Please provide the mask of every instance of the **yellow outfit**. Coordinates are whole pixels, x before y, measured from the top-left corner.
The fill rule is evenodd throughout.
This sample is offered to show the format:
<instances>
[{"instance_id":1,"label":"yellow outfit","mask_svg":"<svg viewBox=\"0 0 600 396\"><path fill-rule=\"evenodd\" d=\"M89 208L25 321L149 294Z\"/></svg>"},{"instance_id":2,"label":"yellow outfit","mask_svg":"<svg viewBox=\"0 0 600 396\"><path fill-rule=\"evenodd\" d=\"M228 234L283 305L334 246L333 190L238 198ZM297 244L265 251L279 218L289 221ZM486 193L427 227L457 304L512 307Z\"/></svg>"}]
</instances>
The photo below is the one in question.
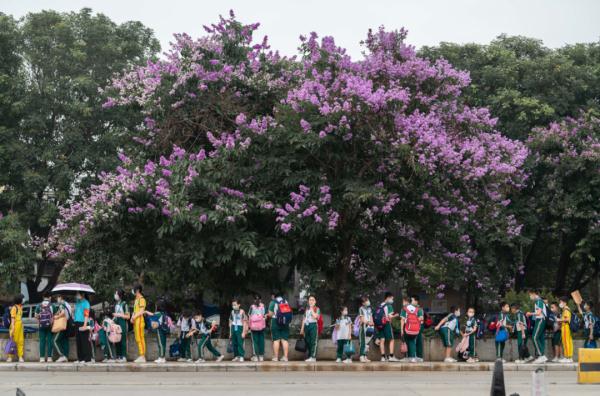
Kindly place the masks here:
<instances>
[{"instance_id":1,"label":"yellow outfit","mask_svg":"<svg viewBox=\"0 0 600 396\"><path fill-rule=\"evenodd\" d=\"M571 359L573 355L573 341L570 328L570 323L572 314L569 308L565 307L562 312L561 333L561 337L563 348L563 354L566 359Z\"/></svg>"},{"instance_id":2,"label":"yellow outfit","mask_svg":"<svg viewBox=\"0 0 600 396\"><path fill-rule=\"evenodd\" d=\"M22 320L22 305L15 305L11 308L10 313L11 318L12 338L17 346L17 352L18 358L22 358L24 353L24 330Z\"/></svg>"},{"instance_id":3,"label":"yellow outfit","mask_svg":"<svg viewBox=\"0 0 600 396\"><path fill-rule=\"evenodd\" d=\"M134 319L134 333L138 349L139 356L145 356L146 351L146 347L144 334L145 324L144 315L142 314ZM135 314L146 312L146 301L144 297L140 297L135 300L133 313Z\"/></svg>"}]
</instances>

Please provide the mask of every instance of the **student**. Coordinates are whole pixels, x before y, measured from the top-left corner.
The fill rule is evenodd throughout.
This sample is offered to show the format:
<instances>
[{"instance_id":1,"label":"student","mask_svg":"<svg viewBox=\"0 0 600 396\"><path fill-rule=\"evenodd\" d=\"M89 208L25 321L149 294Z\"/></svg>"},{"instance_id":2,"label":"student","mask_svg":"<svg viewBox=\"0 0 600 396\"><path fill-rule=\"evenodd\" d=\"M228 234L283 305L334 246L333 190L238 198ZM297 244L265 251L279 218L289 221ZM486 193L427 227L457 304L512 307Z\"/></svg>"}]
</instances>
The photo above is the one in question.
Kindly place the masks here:
<instances>
[{"instance_id":1,"label":"student","mask_svg":"<svg viewBox=\"0 0 600 396\"><path fill-rule=\"evenodd\" d=\"M14 358L18 358L18 362L23 363L24 361L24 329L22 320L23 310L23 302L24 296L21 294L17 294L13 300L13 304L10 309L10 314L11 320L9 330L9 338L13 340L17 347L17 354ZM6 362L12 362L13 355L9 355Z\"/></svg>"},{"instance_id":2,"label":"student","mask_svg":"<svg viewBox=\"0 0 600 396\"><path fill-rule=\"evenodd\" d=\"M56 307L51 302L51 297L47 292L43 296L43 301L35 307L35 316L38 321L39 335L39 348L40 362L52 362L53 350L53 341L52 328L53 318L56 313Z\"/></svg>"},{"instance_id":3,"label":"student","mask_svg":"<svg viewBox=\"0 0 600 396\"><path fill-rule=\"evenodd\" d=\"M272 361L278 361L287 362L288 360L289 345L288 341L289 337L289 324L281 325L277 322L277 314L279 305L287 303L282 294L279 292L275 294L275 299L270 302L267 316L270 318L270 326L273 344L273 356ZM279 359L279 355L280 346L284 355Z\"/></svg>"},{"instance_id":4,"label":"student","mask_svg":"<svg viewBox=\"0 0 600 396\"><path fill-rule=\"evenodd\" d=\"M204 318L201 311L197 311L194 317L195 327L192 332L198 340L197 345L198 355L199 357L196 363L201 363L205 362L204 353L204 348L208 349L216 359L216 362L220 362L223 360L224 356L212 345L211 336L217 327L217 322L210 322Z\"/></svg>"},{"instance_id":5,"label":"student","mask_svg":"<svg viewBox=\"0 0 600 396\"><path fill-rule=\"evenodd\" d=\"M420 333L421 321L418 315L419 309L405 300L408 304L404 306L400 314L401 322L400 330L401 332L401 337L407 344L407 362L414 363L418 362L417 357L417 348L416 343L418 334Z\"/></svg>"},{"instance_id":6,"label":"student","mask_svg":"<svg viewBox=\"0 0 600 396\"><path fill-rule=\"evenodd\" d=\"M509 304L505 302L500 302L500 312L498 316L496 327L496 334L501 331L506 331L509 335L512 328L509 316L510 308ZM499 342L495 340L496 359L501 359L504 364L506 362L503 357L506 341Z\"/></svg>"},{"instance_id":7,"label":"student","mask_svg":"<svg viewBox=\"0 0 600 396\"><path fill-rule=\"evenodd\" d=\"M416 358L417 362L423 362L424 351L423 346L423 332L425 328L424 325L424 312L420 304L420 299L416 294L411 297L411 304L416 307L418 310L417 314L419 318L421 324L419 333L416 338L416 353L417 357Z\"/></svg>"},{"instance_id":8,"label":"student","mask_svg":"<svg viewBox=\"0 0 600 396\"><path fill-rule=\"evenodd\" d=\"M569 298L565 296L559 299L559 307L562 311L560 317L557 316L557 320L560 324L560 328L562 347L563 354L564 358L558 362L565 363L573 363L572 355L573 357L573 341L571 332L570 327L570 323L572 319L572 312L568 306Z\"/></svg>"},{"instance_id":9,"label":"student","mask_svg":"<svg viewBox=\"0 0 600 396\"><path fill-rule=\"evenodd\" d=\"M468 337L469 339L468 356L467 363L474 363L479 361L476 354L476 336L478 328L477 320L475 316L475 310L472 306L467 309L467 316L465 324L465 329L463 333L462 332L463 337Z\"/></svg>"},{"instance_id":10,"label":"student","mask_svg":"<svg viewBox=\"0 0 600 396\"><path fill-rule=\"evenodd\" d=\"M67 323L67 327L65 330L55 333L53 340L54 348L60 356L56 361L57 363L68 362L70 348L69 348L68 325L69 322L72 318L72 314L71 307L68 302L65 301L63 295L56 295L56 313L53 320L55 321L65 317Z\"/></svg>"},{"instance_id":11,"label":"student","mask_svg":"<svg viewBox=\"0 0 600 396\"><path fill-rule=\"evenodd\" d=\"M135 296L133 315L131 317L130 321L133 325L135 337L138 349L138 358L134 360L134 363L146 363L146 347L144 330L145 328L145 321L144 316L146 312L146 301L142 292L144 288L140 285L136 285L132 291Z\"/></svg>"},{"instance_id":12,"label":"student","mask_svg":"<svg viewBox=\"0 0 600 396\"><path fill-rule=\"evenodd\" d=\"M90 354L91 358L90 362L95 364L96 360L96 340L98 336L97 331L100 329L96 322L94 310L90 309L89 316L86 323L85 323L84 327L86 327L89 333L88 341Z\"/></svg>"},{"instance_id":13,"label":"student","mask_svg":"<svg viewBox=\"0 0 600 396\"><path fill-rule=\"evenodd\" d=\"M109 309L108 311L103 312L102 316L99 319L100 324L100 328L98 332L98 337L99 341L103 354L104 358L103 363L115 363L115 344L109 341L109 337L111 330L111 326L116 325L116 323L111 319L112 315Z\"/></svg>"},{"instance_id":14,"label":"student","mask_svg":"<svg viewBox=\"0 0 600 396\"><path fill-rule=\"evenodd\" d=\"M92 352L90 346L90 330L88 323L90 312L90 304L83 294L78 292L75 296L76 301L75 305L74 318L75 325L77 329L76 335L76 339L77 361L80 363L89 363L92 359Z\"/></svg>"},{"instance_id":15,"label":"student","mask_svg":"<svg viewBox=\"0 0 600 396\"><path fill-rule=\"evenodd\" d=\"M459 331L459 323L458 319L460 316L460 308L453 305L450 309L451 313L445 317L435 326L435 330L439 332L441 339L442 337L443 344L445 348L445 357L444 362L455 362L457 360L451 357L455 334Z\"/></svg>"},{"instance_id":16,"label":"student","mask_svg":"<svg viewBox=\"0 0 600 396\"><path fill-rule=\"evenodd\" d=\"M146 311L145 315L154 317L152 318L156 320L157 325L156 329L158 357L154 362L159 364L166 363L166 356L167 338L170 333L169 320L170 320L166 311L166 304L163 299L159 299L155 306L155 312ZM179 345L182 345L181 340Z\"/></svg>"},{"instance_id":17,"label":"student","mask_svg":"<svg viewBox=\"0 0 600 396\"><path fill-rule=\"evenodd\" d=\"M348 316L348 307L342 307L340 313L340 317L336 320L335 324L335 328L337 332L337 356L336 362L339 363L352 363L352 355L344 355L344 348L347 344L351 343L352 321ZM344 361L342 359L345 357Z\"/></svg>"},{"instance_id":18,"label":"student","mask_svg":"<svg viewBox=\"0 0 600 396\"><path fill-rule=\"evenodd\" d=\"M360 324L359 331L359 344L360 362L366 363L371 361L367 357L368 347L367 334L370 330L373 335L374 327L373 318L371 305L369 297L363 296L361 299L361 306L358 313L359 317Z\"/></svg>"},{"instance_id":19,"label":"student","mask_svg":"<svg viewBox=\"0 0 600 396\"><path fill-rule=\"evenodd\" d=\"M177 360L180 362L192 362L191 347L192 331L195 327L195 323L192 317L192 313L190 309L184 309L176 324L179 331L180 351L180 358Z\"/></svg>"},{"instance_id":20,"label":"student","mask_svg":"<svg viewBox=\"0 0 600 396\"><path fill-rule=\"evenodd\" d=\"M512 303L511 306L511 312L513 316L514 320L514 325L513 330L516 334L517 338L518 353L519 357L514 363L526 363L534 359L530 356L526 350L527 338L527 322L526 315L521 311L519 303Z\"/></svg>"},{"instance_id":21,"label":"student","mask_svg":"<svg viewBox=\"0 0 600 396\"><path fill-rule=\"evenodd\" d=\"M534 326L532 338L534 343L535 351L537 358L533 363L539 364L544 363L548 360L545 355L545 332L547 315L545 303L535 290L529 290L528 293L530 298L534 303L534 312L527 312L527 316L534 318Z\"/></svg>"},{"instance_id":22,"label":"student","mask_svg":"<svg viewBox=\"0 0 600 396\"><path fill-rule=\"evenodd\" d=\"M560 313L558 303L552 302L550 305L550 311L552 312L554 320L550 323L552 324L551 333L552 334L551 341L554 355L550 362L559 362L561 359L561 351L562 347L560 323L558 319L560 317Z\"/></svg>"},{"instance_id":23,"label":"student","mask_svg":"<svg viewBox=\"0 0 600 396\"><path fill-rule=\"evenodd\" d=\"M230 335L230 339L232 343L234 358L232 361L237 362L244 362L244 357L245 353L244 348L244 340L248 330L248 323L246 313L241 307L238 299L232 299L232 309L229 320Z\"/></svg>"},{"instance_id":24,"label":"student","mask_svg":"<svg viewBox=\"0 0 600 396\"><path fill-rule=\"evenodd\" d=\"M308 358L304 361L309 362L316 362L316 358L318 346L318 321L321 314L319 309L316 305L316 298L313 294L308 297L308 306L305 311L304 318L301 327L300 335L303 335L307 345Z\"/></svg>"},{"instance_id":25,"label":"student","mask_svg":"<svg viewBox=\"0 0 600 396\"><path fill-rule=\"evenodd\" d=\"M114 312L112 315L116 324L118 324L121 328L122 337L120 342L115 345L116 362L127 363L127 341L128 323L131 317L128 304L125 300L125 294L124 290L120 289L115 291L114 297L115 301Z\"/></svg>"},{"instance_id":26,"label":"student","mask_svg":"<svg viewBox=\"0 0 600 396\"><path fill-rule=\"evenodd\" d=\"M265 320L266 316L266 311L260 295L256 294L254 298L254 302L251 306L249 312L249 323L251 339L253 351L252 361L257 361L261 362L264 361L265 337L265 330L266 324Z\"/></svg>"},{"instance_id":27,"label":"student","mask_svg":"<svg viewBox=\"0 0 600 396\"><path fill-rule=\"evenodd\" d=\"M593 310L593 303L589 302L583 302L583 310L578 304L578 308L583 317L584 325L584 336L586 340L584 346L585 347L589 347L588 344L593 346L596 342L594 336L594 327L597 319L594 315Z\"/></svg>"},{"instance_id":28,"label":"student","mask_svg":"<svg viewBox=\"0 0 600 396\"><path fill-rule=\"evenodd\" d=\"M393 304L394 300L393 294L387 291L384 295L384 300L380 306L383 307L386 320L386 322L381 330L378 330L376 336L379 341L379 344L381 356L381 361L397 362L401 360L394 357L394 344L393 331L391 321L399 315L394 312ZM385 345L387 341L389 344L388 350L390 354L386 354Z\"/></svg>"}]
</instances>

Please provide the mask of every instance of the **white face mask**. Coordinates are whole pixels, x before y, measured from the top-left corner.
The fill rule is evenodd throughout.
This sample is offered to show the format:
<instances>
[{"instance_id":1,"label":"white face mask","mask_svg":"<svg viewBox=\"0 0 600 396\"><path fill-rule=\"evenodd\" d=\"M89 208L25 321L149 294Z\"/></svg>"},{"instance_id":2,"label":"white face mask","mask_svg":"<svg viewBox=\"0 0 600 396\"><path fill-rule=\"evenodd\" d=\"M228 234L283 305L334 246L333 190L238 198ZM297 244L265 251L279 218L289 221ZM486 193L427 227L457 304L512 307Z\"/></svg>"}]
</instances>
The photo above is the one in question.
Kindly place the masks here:
<instances>
[{"instance_id":1,"label":"white face mask","mask_svg":"<svg viewBox=\"0 0 600 396\"><path fill-rule=\"evenodd\" d=\"M347 316L348 315L348 311L343 311L342 314L342 316Z\"/></svg>"},{"instance_id":2,"label":"white face mask","mask_svg":"<svg viewBox=\"0 0 600 396\"><path fill-rule=\"evenodd\" d=\"M467 316L470 318L474 316L474 314L469 312L468 314L467 312Z\"/></svg>"},{"instance_id":3,"label":"white face mask","mask_svg":"<svg viewBox=\"0 0 600 396\"><path fill-rule=\"evenodd\" d=\"M120 300L119 294L117 293L115 293L114 298L117 302L118 301Z\"/></svg>"},{"instance_id":4,"label":"white face mask","mask_svg":"<svg viewBox=\"0 0 600 396\"><path fill-rule=\"evenodd\" d=\"M42 303L43 306L48 306L50 303L50 301L48 300L44 300Z\"/></svg>"},{"instance_id":5,"label":"white face mask","mask_svg":"<svg viewBox=\"0 0 600 396\"><path fill-rule=\"evenodd\" d=\"M564 308L565 306L565 304L564 303L560 303L559 306L560 308Z\"/></svg>"}]
</instances>

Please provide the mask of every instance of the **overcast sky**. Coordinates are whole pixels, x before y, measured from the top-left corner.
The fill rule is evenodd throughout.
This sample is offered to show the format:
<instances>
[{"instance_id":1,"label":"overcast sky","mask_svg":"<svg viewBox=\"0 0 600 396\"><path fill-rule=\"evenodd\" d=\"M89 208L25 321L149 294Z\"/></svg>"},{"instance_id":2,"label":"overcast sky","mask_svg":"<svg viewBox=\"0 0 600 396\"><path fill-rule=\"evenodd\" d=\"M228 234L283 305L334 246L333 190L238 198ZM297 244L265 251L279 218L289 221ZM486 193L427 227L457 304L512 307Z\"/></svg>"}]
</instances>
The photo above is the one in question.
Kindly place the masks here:
<instances>
[{"instance_id":1,"label":"overcast sky","mask_svg":"<svg viewBox=\"0 0 600 396\"><path fill-rule=\"evenodd\" d=\"M268 35L273 49L278 49L285 55L296 54L299 35L315 31L320 35L333 35L339 45L345 47L353 57L361 53L360 43L368 29L384 25L390 29L404 27L409 30L408 42L418 47L425 45L435 45L442 41L487 43L501 33L539 38L549 47L559 47L569 43L598 41L600 37L600 0L375 0L215 0L207 1L161 0L0 0L0 11L20 18L29 12L50 9L62 11L71 11L86 7L105 14L115 21L139 20L154 30L164 50L167 46L174 32L186 32L194 36L203 34L202 25L216 21L219 14L226 15L232 8L242 22L261 22L260 36Z\"/></svg>"}]
</instances>

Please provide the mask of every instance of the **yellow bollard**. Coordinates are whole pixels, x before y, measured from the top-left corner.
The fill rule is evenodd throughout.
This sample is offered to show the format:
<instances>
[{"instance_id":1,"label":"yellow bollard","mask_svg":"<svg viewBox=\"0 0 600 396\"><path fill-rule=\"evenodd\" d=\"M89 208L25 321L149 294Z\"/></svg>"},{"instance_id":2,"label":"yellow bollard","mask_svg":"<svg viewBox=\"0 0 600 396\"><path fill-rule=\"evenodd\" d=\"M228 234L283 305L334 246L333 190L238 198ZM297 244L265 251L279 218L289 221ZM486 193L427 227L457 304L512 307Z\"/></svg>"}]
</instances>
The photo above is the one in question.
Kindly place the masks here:
<instances>
[{"instance_id":1,"label":"yellow bollard","mask_svg":"<svg viewBox=\"0 0 600 396\"><path fill-rule=\"evenodd\" d=\"M600 384L600 348L593 349L587 348L579 348L578 361L578 383L583 384Z\"/></svg>"}]
</instances>

